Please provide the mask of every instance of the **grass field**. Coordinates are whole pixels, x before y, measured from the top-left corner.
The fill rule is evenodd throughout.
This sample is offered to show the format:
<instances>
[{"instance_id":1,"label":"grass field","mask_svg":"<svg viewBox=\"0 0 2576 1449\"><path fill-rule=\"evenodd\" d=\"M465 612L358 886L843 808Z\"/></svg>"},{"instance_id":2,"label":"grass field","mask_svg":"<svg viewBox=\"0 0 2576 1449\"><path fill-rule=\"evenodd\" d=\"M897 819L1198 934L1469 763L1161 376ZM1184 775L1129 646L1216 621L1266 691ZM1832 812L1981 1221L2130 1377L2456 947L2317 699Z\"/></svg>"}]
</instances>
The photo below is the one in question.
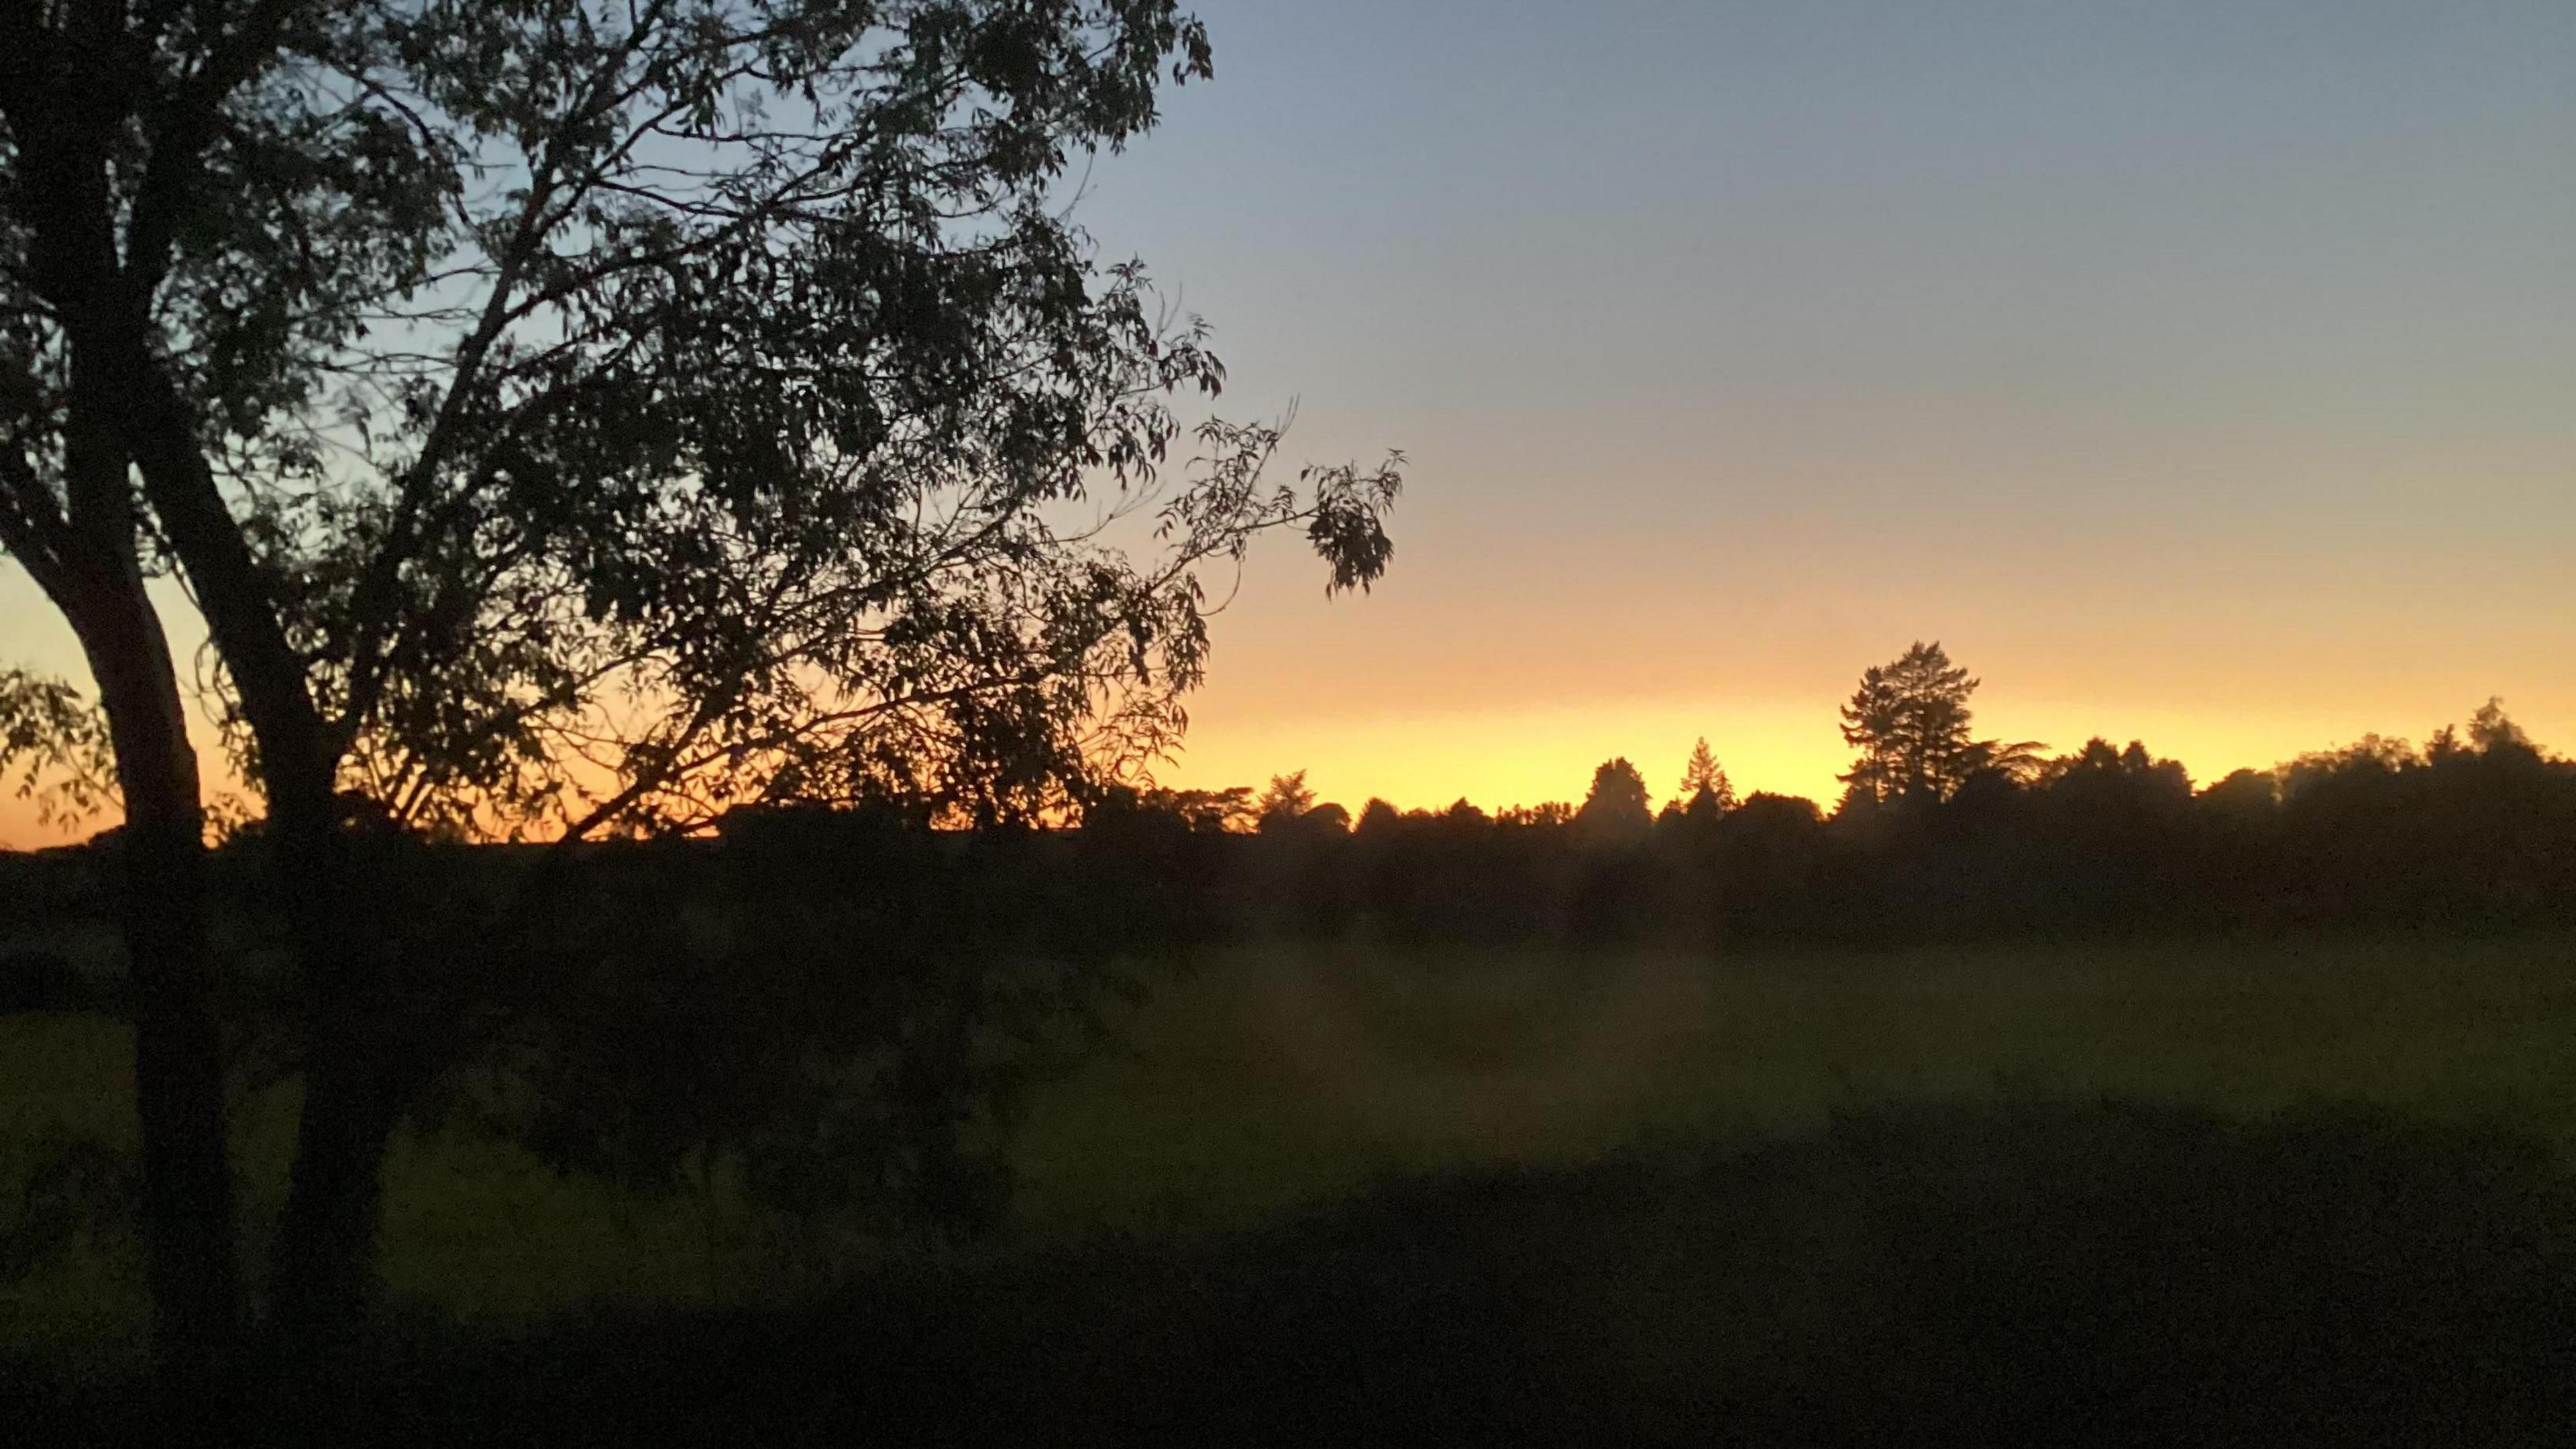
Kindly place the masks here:
<instances>
[{"instance_id":1,"label":"grass field","mask_svg":"<svg viewBox=\"0 0 2576 1449\"><path fill-rule=\"evenodd\" d=\"M2314 1100L2361 1099L2463 1124L2498 1126L2576 1153L2576 938L2397 940L1725 958L1447 954L1392 959L1360 950L1240 953L1161 993L1128 1023L1127 1048L1041 1098L1017 1146L1025 1214L1042 1224L1234 1222L1400 1172L1482 1163L1579 1161L1634 1143L1798 1130L1837 1109L1897 1098L2117 1094L2258 1114Z\"/></svg>"},{"instance_id":2,"label":"grass field","mask_svg":"<svg viewBox=\"0 0 2576 1449\"><path fill-rule=\"evenodd\" d=\"M1126 1016L1118 1048L1038 1096L1014 1144L1022 1220L1035 1230L1237 1226L1427 1168L1587 1162L1627 1146L1793 1133L1844 1109L1895 1099L2119 1095L2255 1115L2315 1100L2361 1099L2456 1123L2502 1128L2576 1153L2576 938L2560 936L1740 957L1260 949L1218 954ZM609 1297L665 1302L740 1300L763 1287L761 1236L725 1177L667 1199L643 1200L547 1170L507 1143L444 1134L402 1142L389 1166L384 1268L395 1294L465 1319L507 1318ZM93 1016L0 1017L0 1233L23 1228L26 1174L78 1138L131 1154L130 1049L119 1025ZM130 1234L111 1228L72 1239L0 1286L0 1344L117 1343L142 1321L139 1265ZM242 1104L235 1131L253 1254L282 1197L293 1088Z\"/></svg>"}]
</instances>

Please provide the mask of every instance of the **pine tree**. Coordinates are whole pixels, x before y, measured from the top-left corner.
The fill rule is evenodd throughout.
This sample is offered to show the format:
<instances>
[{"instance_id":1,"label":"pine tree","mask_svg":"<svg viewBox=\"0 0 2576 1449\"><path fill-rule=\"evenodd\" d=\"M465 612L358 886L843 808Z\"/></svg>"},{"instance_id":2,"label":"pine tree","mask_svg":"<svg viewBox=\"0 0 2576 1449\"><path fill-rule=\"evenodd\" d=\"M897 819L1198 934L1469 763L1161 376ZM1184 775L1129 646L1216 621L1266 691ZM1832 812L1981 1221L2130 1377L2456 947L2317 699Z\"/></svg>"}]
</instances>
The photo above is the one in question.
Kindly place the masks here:
<instances>
[{"instance_id":1,"label":"pine tree","mask_svg":"<svg viewBox=\"0 0 2576 1449\"><path fill-rule=\"evenodd\" d=\"M1678 792L1684 803L1683 812L1695 817L1719 813L1735 807L1737 799L1728 776L1715 759L1705 737L1697 740L1685 767Z\"/></svg>"},{"instance_id":2,"label":"pine tree","mask_svg":"<svg viewBox=\"0 0 2576 1449\"><path fill-rule=\"evenodd\" d=\"M1844 739L1861 752L1849 772L1840 777L1853 787L1854 796L1881 803L1898 798L1946 798L1980 764L1978 742L1971 738L1967 701L1980 682L1954 665L1938 643L1917 642L1895 661L1867 669L1852 699L1842 709Z\"/></svg>"}]
</instances>

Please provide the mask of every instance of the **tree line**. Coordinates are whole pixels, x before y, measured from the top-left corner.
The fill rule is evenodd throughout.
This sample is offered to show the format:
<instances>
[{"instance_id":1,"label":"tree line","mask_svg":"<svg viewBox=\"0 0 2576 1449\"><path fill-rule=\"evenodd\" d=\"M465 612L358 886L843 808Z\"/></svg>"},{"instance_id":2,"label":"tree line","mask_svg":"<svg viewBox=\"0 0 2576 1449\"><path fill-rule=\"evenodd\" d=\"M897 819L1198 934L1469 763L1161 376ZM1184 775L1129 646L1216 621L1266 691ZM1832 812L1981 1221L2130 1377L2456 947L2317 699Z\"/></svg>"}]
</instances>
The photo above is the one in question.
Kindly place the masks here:
<instances>
[{"instance_id":1,"label":"tree line","mask_svg":"<svg viewBox=\"0 0 2576 1449\"><path fill-rule=\"evenodd\" d=\"M1319 802L1301 773L1275 777L1266 789L1114 791L1086 817L1083 832L1159 841L1154 871L1195 850L1208 858L1185 872L1215 893L1199 928L1228 935L1374 933L1411 939L1648 939L1671 942L1895 944L2037 935L2179 934L2300 927L2501 927L2576 920L2576 764L2538 747L2494 699L2420 746L2377 736L2196 787L2181 763L2100 738L2055 756L2039 743L1978 738L1968 700L1979 684L1935 643L1918 643L1892 663L1867 670L1841 716L1855 755L1832 810L1804 798L1736 790L1703 738L1659 810L1644 775L1625 757L1600 764L1582 801L1487 811L1463 799L1441 811Z\"/></svg>"}]
</instances>

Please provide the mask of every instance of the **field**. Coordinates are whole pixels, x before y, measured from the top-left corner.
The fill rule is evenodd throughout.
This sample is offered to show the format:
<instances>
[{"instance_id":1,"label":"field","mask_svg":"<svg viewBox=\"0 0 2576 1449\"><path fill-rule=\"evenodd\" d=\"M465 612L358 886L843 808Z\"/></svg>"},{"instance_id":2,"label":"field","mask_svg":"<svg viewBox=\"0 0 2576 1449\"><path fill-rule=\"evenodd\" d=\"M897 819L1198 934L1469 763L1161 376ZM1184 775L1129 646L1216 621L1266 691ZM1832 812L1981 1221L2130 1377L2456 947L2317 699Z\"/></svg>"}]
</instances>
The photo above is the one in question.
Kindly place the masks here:
<instances>
[{"instance_id":1,"label":"field","mask_svg":"<svg viewBox=\"0 0 2576 1449\"><path fill-rule=\"evenodd\" d=\"M1446 954L1393 958L1363 950L1244 953L1162 993L1130 1023L1130 1048L1042 1098L1017 1148L1028 1214L1039 1223L1194 1224L1237 1221L1397 1173L1499 1162L1571 1163L1641 1143L1781 1133L1816 1126L1836 1109L1921 1097L2129 1096L2256 1115L2307 1102L2356 1098L2463 1125L2501 1127L2576 1154L2576 938L2414 939L1727 958Z\"/></svg>"},{"instance_id":2,"label":"field","mask_svg":"<svg viewBox=\"0 0 2576 1449\"><path fill-rule=\"evenodd\" d=\"M1245 1226L1409 1173L1509 1164L1573 1165L1639 1146L1774 1137L1816 1127L1836 1112L1888 1101L2136 1098L2256 1116L2307 1102L2356 1099L2576 1151L2576 940L2558 936L2479 940L2429 938L1722 958L1267 948L1212 955L1121 1020L1118 1045L1036 1096L1012 1146L1022 1223L1037 1234ZM508 1319L611 1298L667 1303L747 1301L773 1286L762 1232L719 1165L674 1196L645 1200L547 1170L510 1144L447 1133L403 1140L389 1166L384 1268L395 1295L464 1320ZM0 1018L0 1228L32 1233L28 1172L84 1138L131 1153L129 1049L118 1024L96 1016L24 1014ZM0 1345L106 1345L129 1339L144 1312L134 1243L108 1209L0 1286ZM282 1202L293 1086L244 1103L235 1126L253 1252Z\"/></svg>"}]
</instances>

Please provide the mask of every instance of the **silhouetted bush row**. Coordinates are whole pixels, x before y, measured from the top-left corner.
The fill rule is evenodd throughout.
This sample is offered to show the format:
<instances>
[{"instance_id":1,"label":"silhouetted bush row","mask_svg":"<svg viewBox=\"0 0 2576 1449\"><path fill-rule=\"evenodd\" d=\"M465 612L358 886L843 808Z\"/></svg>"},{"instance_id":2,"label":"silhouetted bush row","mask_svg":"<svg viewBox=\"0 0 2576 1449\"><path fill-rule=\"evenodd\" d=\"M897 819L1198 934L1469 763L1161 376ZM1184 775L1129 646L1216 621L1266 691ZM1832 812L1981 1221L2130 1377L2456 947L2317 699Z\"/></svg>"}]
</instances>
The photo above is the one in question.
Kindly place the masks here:
<instances>
[{"instance_id":1,"label":"silhouetted bush row","mask_svg":"<svg viewBox=\"0 0 2576 1449\"><path fill-rule=\"evenodd\" d=\"M621 971L658 952L742 961L749 946L789 956L915 958L973 953L1088 959L1250 939L1383 939L1395 942L1626 941L1690 946L1775 944L1892 945L2039 936L2155 935L2321 928L2506 929L2576 923L2576 765L2512 739L2418 751L2374 738L2267 772L2240 771L2196 793L2177 764L2096 742L2024 785L1988 772L1949 795L1847 800L1829 816L1807 800L1757 792L1737 805L1610 822L1571 810L1402 812L1375 803L1357 819L1329 802L1247 823L1179 797L1120 794L1096 804L1077 828L934 831L895 811L801 809L736 812L716 840L584 847L546 897L554 929L516 924L507 958L597 959ZM520 889L543 847L438 847L387 844L388 913L481 918ZM78 851L9 858L11 902L29 925L91 913L98 890ZM218 873L257 876L256 862L233 858Z\"/></svg>"},{"instance_id":2,"label":"silhouetted bush row","mask_svg":"<svg viewBox=\"0 0 2576 1449\"><path fill-rule=\"evenodd\" d=\"M1571 811L1520 812L1496 819L1465 803L1437 813L1370 808L1352 829L1342 808L1325 803L1239 831L1138 796L1106 801L1075 831L923 841L924 858L942 855L988 925L1002 905L1028 935L1097 948L1255 939L1375 937L1400 942L1629 941L1695 946L1741 944L1895 945L2037 936L2164 935L2316 928L2504 929L2576 923L2576 766L2515 741L2418 753L2376 739L2267 772L2241 771L2198 793L2173 763L2098 742L2023 785L1989 772L1950 795L1848 800L1829 818L1806 800L1758 793L1731 809L1679 811L1617 827ZM844 814L737 816L726 849L815 870L860 829ZM868 872L843 874L838 890L883 889L891 878L882 860Z\"/></svg>"}]
</instances>

